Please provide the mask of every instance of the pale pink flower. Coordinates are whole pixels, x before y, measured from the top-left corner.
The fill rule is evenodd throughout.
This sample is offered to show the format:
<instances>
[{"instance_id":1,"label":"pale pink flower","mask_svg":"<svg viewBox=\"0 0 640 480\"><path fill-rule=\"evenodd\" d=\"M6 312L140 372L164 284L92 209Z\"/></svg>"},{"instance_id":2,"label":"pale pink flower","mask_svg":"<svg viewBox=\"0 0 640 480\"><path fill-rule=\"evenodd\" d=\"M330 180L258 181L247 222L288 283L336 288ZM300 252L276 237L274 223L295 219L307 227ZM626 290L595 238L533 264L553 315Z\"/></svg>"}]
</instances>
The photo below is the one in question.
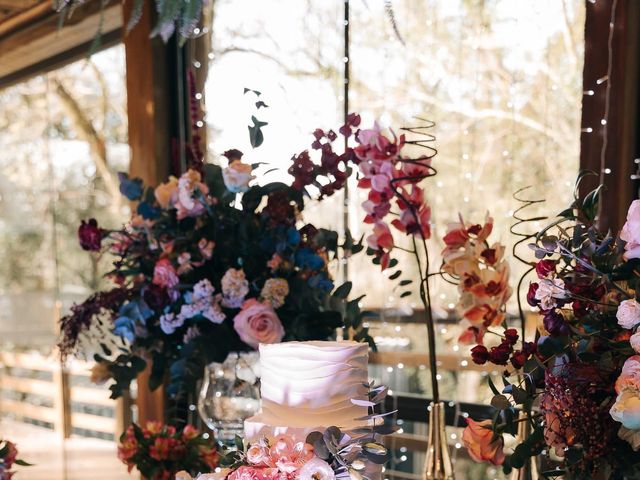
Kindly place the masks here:
<instances>
[{"instance_id":1,"label":"pale pink flower","mask_svg":"<svg viewBox=\"0 0 640 480\"><path fill-rule=\"evenodd\" d=\"M285 473L292 474L302 467L304 464L314 458L313 450L312 446L303 442L296 442L289 436L283 435L275 439L273 445L270 450L270 455L271 461L281 472Z\"/></svg>"},{"instance_id":2,"label":"pale pink flower","mask_svg":"<svg viewBox=\"0 0 640 480\"><path fill-rule=\"evenodd\" d=\"M242 269L238 269L230 268L224 275L221 280L221 285L223 297L222 304L228 308L237 308L241 306L246 296L249 292L249 285L244 272Z\"/></svg>"},{"instance_id":3,"label":"pale pink flower","mask_svg":"<svg viewBox=\"0 0 640 480\"><path fill-rule=\"evenodd\" d=\"M372 234L367 237L368 246L375 250L391 250L394 246L394 242L393 237L389 228L387 224L383 222L377 222L374 226Z\"/></svg>"},{"instance_id":4,"label":"pale pink flower","mask_svg":"<svg viewBox=\"0 0 640 480\"><path fill-rule=\"evenodd\" d=\"M152 283L171 290L178 285L179 281L176 270L168 259L164 258L158 260L154 268L154 273Z\"/></svg>"},{"instance_id":5,"label":"pale pink flower","mask_svg":"<svg viewBox=\"0 0 640 480\"><path fill-rule=\"evenodd\" d=\"M627 359L624 364L620 375L616 381L615 388L617 393L620 393L623 389L630 388L635 388L636 390L640 390L640 355L634 355Z\"/></svg>"},{"instance_id":6,"label":"pale pink flower","mask_svg":"<svg viewBox=\"0 0 640 480\"><path fill-rule=\"evenodd\" d=\"M535 298L540 302L540 308L543 310L549 310L554 308L558 305L557 300L562 299L566 297L564 281L559 278L554 279L544 279L539 282L539 286L535 294Z\"/></svg>"},{"instance_id":7,"label":"pale pink flower","mask_svg":"<svg viewBox=\"0 0 640 480\"><path fill-rule=\"evenodd\" d=\"M635 332L630 338L630 342L631 346L634 350L636 353L640 353L640 332Z\"/></svg>"},{"instance_id":8,"label":"pale pink flower","mask_svg":"<svg viewBox=\"0 0 640 480\"><path fill-rule=\"evenodd\" d=\"M303 465L298 472L298 480L335 480L335 473L331 466L325 461L317 457L314 457Z\"/></svg>"},{"instance_id":9,"label":"pale pink flower","mask_svg":"<svg viewBox=\"0 0 640 480\"><path fill-rule=\"evenodd\" d=\"M284 329L276 313L268 302L261 303L254 299L250 299L243 303L242 310L233 318L235 332L237 332L243 342L256 349L260 343L267 344L277 343L281 341L285 333Z\"/></svg>"},{"instance_id":10,"label":"pale pink flower","mask_svg":"<svg viewBox=\"0 0 640 480\"><path fill-rule=\"evenodd\" d=\"M181 327L184 323L183 317L177 316L173 313L165 313L160 318L160 326L163 332L168 335L173 334L177 328Z\"/></svg>"},{"instance_id":11,"label":"pale pink flower","mask_svg":"<svg viewBox=\"0 0 640 480\"><path fill-rule=\"evenodd\" d=\"M249 188L249 182L255 178L252 174L253 169L251 165L243 163L241 160L236 159L229 163L228 167L227 167L222 170L223 180L227 190L233 193L239 193L246 192Z\"/></svg>"},{"instance_id":12,"label":"pale pink flower","mask_svg":"<svg viewBox=\"0 0 640 480\"><path fill-rule=\"evenodd\" d=\"M640 258L640 200L634 200L631 204L628 211L626 221L620 233L620 239L626 242L624 258L628 260L635 258Z\"/></svg>"},{"instance_id":13,"label":"pale pink flower","mask_svg":"<svg viewBox=\"0 0 640 480\"><path fill-rule=\"evenodd\" d=\"M229 474L227 478L229 480L265 480L268 478L265 474L264 469L253 467L245 466L241 466L236 470Z\"/></svg>"},{"instance_id":14,"label":"pale pink flower","mask_svg":"<svg viewBox=\"0 0 640 480\"><path fill-rule=\"evenodd\" d=\"M246 456L247 461L254 466L272 467L275 466L271 464L270 457L269 448L259 443L254 443L247 449Z\"/></svg>"},{"instance_id":15,"label":"pale pink flower","mask_svg":"<svg viewBox=\"0 0 640 480\"><path fill-rule=\"evenodd\" d=\"M629 299L621 302L617 309L616 316L618 323L622 328L629 329L633 329L640 321L640 304L634 299Z\"/></svg>"},{"instance_id":16,"label":"pale pink flower","mask_svg":"<svg viewBox=\"0 0 640 480\"><path fill-rule=\"evenodd\" d=\"M205 209L204 198L208 193L208 188L205 184L201 182L201 176L199 172L190 169L182 175L178 181L178 194L175 202L175 206L177 210L177 218L182 219L188 217L196 217L204 213Z\"/></svg>"}]
</instances>

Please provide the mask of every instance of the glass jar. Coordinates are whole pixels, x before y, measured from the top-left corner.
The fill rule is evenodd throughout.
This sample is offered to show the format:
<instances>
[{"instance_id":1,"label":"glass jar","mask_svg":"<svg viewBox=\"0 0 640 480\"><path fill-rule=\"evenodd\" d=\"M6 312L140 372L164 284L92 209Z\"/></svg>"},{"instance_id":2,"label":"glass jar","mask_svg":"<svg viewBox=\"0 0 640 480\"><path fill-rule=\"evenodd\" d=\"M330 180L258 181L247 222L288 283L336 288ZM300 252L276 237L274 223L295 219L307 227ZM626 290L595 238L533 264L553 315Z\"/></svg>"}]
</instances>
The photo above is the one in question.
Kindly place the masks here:
<instances>
[{"instance_id":1,"label":"glass jar","mask_svg":"<svg viewBox=\"0 0 640 480\"><path fill-rule=\"evenodd\" d=\"M242 435L244 428L244 420L258 412L260 408L260 396L258 383L259 375L259 357L257 352L240 353L232 352L223 363L210 363L205 369L205 374L199 396L198 405L199 414L208 427L213 430L218 440L227 443L232 443L237 435Z\"/></svg>"}]
</instances>

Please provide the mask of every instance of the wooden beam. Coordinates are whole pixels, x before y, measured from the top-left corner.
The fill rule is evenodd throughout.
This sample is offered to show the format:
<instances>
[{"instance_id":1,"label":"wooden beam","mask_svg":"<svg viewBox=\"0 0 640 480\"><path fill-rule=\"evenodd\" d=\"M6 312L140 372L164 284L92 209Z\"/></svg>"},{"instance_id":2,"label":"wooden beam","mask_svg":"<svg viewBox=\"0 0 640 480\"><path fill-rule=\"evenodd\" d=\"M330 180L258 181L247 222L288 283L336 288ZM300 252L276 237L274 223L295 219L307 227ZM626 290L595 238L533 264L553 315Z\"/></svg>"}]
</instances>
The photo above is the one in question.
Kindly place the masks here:
<instances>
[{"instance_id":1,"label":"wooden beam","mask_svg":"<svg viewBox=\"0 0 640 480\"><path fill-rule=\"evenodd\" d=\"M88 2L75 10L73 16L65 21L63 28L59 26L60 21L59 14L49 8L45 9L41 4L25 12L19 23L8 21L0 25L0 85L7 84L6 77L11 76L14 72L26 70L30 67L69 50L92 41L99 29L102 21L102 32L107 33L120 30L122 26L122 17L119 4L114 2L106 6L101 13L100 6L101 2ZM84 57L90 52L87 48ZM8 22L13 23L7 27Z\"/></svg>"},{"instance_id":2,"label":"wooden beam","mask_svg":"<svg viewBox=\"0 0 640 480\"><path fill-rule=\"evenodd\" d=\"M637 197L637 183L630 180L637 168L633 161L637 154L638 126L638 74L640 62L639 49L640 2L633 0L619 0L615 2L586 2L585 43L585 52L583 78L583 91L593 90L593 95L583 95L580 168L595 171L599 176L586 179L581 190L583 194L594 188L601 179L605 186L598 227L603 231L610 229L615 233L624 225L626 212L631 201ZM611 39L612 52L608 48L613 5L616 4L614 28ZM607 124L603 125L607 95L607 87L609 87L609 108ZM610 78L606 78L609 59L613 63ZM603 159L602 155L605 127L607 132L607 140Z\"/></svg>"}]
</instances>

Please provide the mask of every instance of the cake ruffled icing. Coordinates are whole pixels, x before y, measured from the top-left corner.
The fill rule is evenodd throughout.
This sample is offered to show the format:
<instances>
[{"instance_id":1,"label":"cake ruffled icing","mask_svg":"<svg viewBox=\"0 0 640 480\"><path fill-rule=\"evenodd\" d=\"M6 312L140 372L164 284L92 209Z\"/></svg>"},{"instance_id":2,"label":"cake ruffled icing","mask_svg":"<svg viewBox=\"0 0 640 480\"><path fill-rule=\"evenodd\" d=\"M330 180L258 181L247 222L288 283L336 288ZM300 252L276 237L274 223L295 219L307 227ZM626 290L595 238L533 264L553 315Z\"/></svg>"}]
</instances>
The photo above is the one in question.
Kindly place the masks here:
<instances>
[{"instance_id":1,"label":"cake ruffled icing","mask_svg":"<svg viewBox=\"0 0 640 480\"><path fill-rule=\"evenodd\" d=\"M287 434L303 442L308 433L335 425L346 431L363 424L354 419L367 415L367 408L352 404L351 399L367 400L368 364L368 344L346 341L309 341L305 342L287 342L278 344L260 345L262 410L259 414L245 421L245 435L251 441L263 436L272 437Z\"/></svg>"}]
</instances>

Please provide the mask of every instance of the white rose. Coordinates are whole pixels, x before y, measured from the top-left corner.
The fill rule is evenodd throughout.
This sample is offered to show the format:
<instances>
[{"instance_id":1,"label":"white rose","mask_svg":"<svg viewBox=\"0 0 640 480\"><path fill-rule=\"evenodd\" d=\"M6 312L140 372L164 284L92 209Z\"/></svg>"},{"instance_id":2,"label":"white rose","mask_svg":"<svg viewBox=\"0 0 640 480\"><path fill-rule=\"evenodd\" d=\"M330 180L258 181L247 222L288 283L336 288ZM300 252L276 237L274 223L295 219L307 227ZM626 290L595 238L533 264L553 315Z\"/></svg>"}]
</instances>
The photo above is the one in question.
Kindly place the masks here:
<instances>
[{"instance_id":1,"label":"white rose","mask_svg":"<svg viewBox=\"0 0 640 480\"><path fill-rule=\"evenodd\" d=\"M565 290L565 285L562 279L557 278L555 279L544 279L540 281L538 289L536 290L535 297L540 303L540 308L543 310L549 310L554 308L558 305L556 299L562 299L566 297Z\"/></svg>"},{"instance_id":2,"label":"white rose","mask_svg":"<svg viewBox=\"0 0 640 480\"><path fill-rule=\"evenodd\" d=\"M624 388L619 394L614 404L609 411L613 419L621 423L625 427L631 430L640 430L640 399L639 392L633 388Z\"/></svg>"},{"instance_id":3,"label":"white rose","mask_svg":"<svg viewBox=\"0 0 640 480\"><path fill-rule=\"evenodd\" d=\"M635 299L631 299L621 302L616 313L616 317L620 326L626 329L631 329L640 322L640 304Z\"/></svg>"},{"instance_id":4,"label":"white rose","mask_svg":"<svg viewBox=\"0 0 640 480\"><path fill-rule=\"evenodd\" d=\"M226 468L216 468L215 473L200 474L196 480L224 480L228 476L232 469Z\"/></svg>"},{"instance_id":5,"label":"white rose","mask_svg":"<svg viewBox=\"0 0 640 480\"><path fill-rule=\"evenodd\" d=\"M303 465L298 472L298 480L335 480L335 473L329 464L323 460L317 457L315 457Z\"/></svg>"},{"instance_id":6,"label":"white rose","mask_svg":"<svg viewBox=\"0 0 640 480\"><path fill-rule=\"evenodd\" d=\"M224 184L229 191L233 193L239 193L246 192L249 188L249 182L255 178L252 174L252 166L241 162L240 160L233 160L222 172Z\"/></svg>"}]
</instances>

